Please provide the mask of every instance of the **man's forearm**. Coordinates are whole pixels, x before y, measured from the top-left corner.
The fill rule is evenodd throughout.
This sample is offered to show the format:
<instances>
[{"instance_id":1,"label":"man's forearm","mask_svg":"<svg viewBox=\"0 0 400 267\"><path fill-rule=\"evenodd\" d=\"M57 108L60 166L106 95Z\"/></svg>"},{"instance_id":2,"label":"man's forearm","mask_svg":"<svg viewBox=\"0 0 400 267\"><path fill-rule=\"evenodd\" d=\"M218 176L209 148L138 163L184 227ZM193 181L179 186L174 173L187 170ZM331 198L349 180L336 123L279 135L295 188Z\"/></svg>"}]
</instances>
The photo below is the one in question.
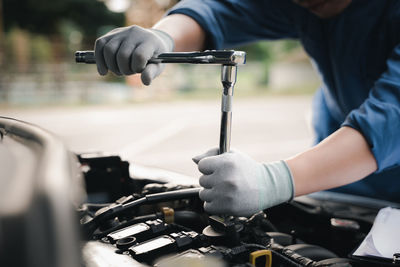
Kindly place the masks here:
<instances>
[{"instance_id":1,"label":"man's forearm","mask_svg":"<svg viewBox=\"0 0 400 267\"><path fill-rule=\"evenodd\" d=\"M364 137L355 129L348 127L342 127L319 144L312 148L287 160L286 161L292 173L295 187L295 195L297 196L328 189L348 184L359 180L374 172L377 168L377 163Z\"/></svg>"},{"instance_id":2,"label":"man's forearm","mask_svg":"<svg viewBox=\"0 0 400 267\"><path fill-rule=\"evenodd\" d=\"M171 36L175 43L175 47L174 51L180 52L191 51L200 51L204 49L206 35L204 31L201 27L195 20L188 16L179 14L175 14L162 18L158 23L153 26L153 28L163 31L167 33Z\"/></svg>"}]
</instances>

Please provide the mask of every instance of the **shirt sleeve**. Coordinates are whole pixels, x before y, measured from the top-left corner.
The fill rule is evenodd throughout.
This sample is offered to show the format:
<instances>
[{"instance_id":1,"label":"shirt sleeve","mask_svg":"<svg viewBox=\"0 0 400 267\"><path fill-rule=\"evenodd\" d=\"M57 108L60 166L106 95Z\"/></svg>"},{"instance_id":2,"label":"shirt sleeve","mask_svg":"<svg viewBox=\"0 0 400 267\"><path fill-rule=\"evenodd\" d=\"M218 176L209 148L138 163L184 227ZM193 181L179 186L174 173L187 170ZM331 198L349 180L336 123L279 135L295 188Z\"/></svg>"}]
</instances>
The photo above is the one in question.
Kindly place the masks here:
<instances>
[{"instance_id":1,"label":"shirt sleeve","mask_svg":"<svg viewBox=\"0 0 400 267\"><path fill-rule=\"evenodd\" d=\"M167 15L174 14L184 14L196 20L205 31L207 35L206 49L220 49L229 48L258 40L266 39L297 38L297 33L295 29L292 14L299 8L289 0L188 0L183 0L167 12Z\"/></svg>"},{"instance_id":2,"label":"shirt sleeve","mask_svg":"<svg viewBox=\"0 0 400 267\"><path fill-rule=\"evenodd\" d=\"M400 43L393 51L390 57L387 61L387 69L375 83L367 98L359 108L350 112L342 126L349 126L359 131L363 134L370 146L378 165L378 172L390 167L400 165Z\"/></svg>"}]
</instances>

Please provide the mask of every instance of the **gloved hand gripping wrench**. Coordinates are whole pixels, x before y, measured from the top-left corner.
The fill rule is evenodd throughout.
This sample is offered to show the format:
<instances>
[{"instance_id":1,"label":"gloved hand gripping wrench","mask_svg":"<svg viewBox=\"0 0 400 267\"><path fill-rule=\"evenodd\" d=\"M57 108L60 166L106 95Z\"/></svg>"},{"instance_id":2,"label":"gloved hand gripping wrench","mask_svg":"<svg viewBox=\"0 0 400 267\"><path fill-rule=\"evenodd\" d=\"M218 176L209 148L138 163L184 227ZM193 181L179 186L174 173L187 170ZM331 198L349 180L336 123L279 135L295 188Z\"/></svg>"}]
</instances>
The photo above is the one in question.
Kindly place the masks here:
<instances>
[{"instance_id":1,"label":"gloved hand gripping wrench","mask_svg":"<svg viewBox=\"0 0 400 267\"><path fill-rule=\"evenodd\" d=\"M241 51L227 50L207 50L203 52L178 52L164 53L152 58L148 62L149 64L162 63L180 63L203 64L221 64L221 80L223 88L221 107L221 123L220 130L219 153L229 152L230 148L232 117L232 103L234 90L234 86L236 82L237 74L237 65L245 64L246 60L246 53ZM75 54L75 59L77 63L95 64L96 63L94 51L77 51Z\"/></svg>"}]
</instances>

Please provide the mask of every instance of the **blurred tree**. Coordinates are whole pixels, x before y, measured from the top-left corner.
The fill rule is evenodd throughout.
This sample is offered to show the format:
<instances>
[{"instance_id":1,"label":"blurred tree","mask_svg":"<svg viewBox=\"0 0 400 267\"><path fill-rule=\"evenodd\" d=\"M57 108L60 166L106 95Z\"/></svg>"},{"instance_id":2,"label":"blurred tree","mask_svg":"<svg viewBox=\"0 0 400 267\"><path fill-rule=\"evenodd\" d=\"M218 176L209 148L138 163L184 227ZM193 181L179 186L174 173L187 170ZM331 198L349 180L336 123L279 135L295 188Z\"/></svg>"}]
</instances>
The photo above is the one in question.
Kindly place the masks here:
<instances>
[{"instance_id":1,"label":"blurred tree","mask_svg":"<svg viewBox=\"0 0 400 267\"><path fill-rule=\"evenodd\" d=\"M4 58L5 50L4 52L5 46L5 42L3 24L3 17L2 4L2 0L0 0L0 73L4 73L3 68L4 62ZM4 85L4 75L0 75L0 99L5 99L7 95L5 92Z\"/></svg>"},{"instance_id":2,"label":"blurred tree","mask_svg":"<svg viewBox=\"0 0 400 267\"><path fill-rule=\"evenodd\" d=\"M93 48L94 40L98 37L101 27L108 26L113 28L123 26L125 22L125 15L121 13L113 13L106 6L103 1L94 0L1 0L3 5L3 25L6 36L10 43L9 50L2 56L7 56L7 66L9 74L14 72L29 75L34 72L35 82L41 86L41 74L49 73L53 83L52 89L63 90L66 78L66 68L62 63L66 61L73 62L73 55L69 49L78 49ZM16 75L7 75L11 77L20 78ZM73 42L76 47L69 47Z\"/></svg>"},{"instance_id":3,"label":"blurred tree","mask_svg":"<svg viewBox=\"0 0 400 267\"><path fill-rule=\"evenodd\" d=\"M272 64L290 52L301 47L300 43L296 40L281 40L279 41L263 41L257 42L240 47L239 50L243 50L247 52L247 59L250 61L260 62L265 74L258 81L260 85L267 85L269 82L269 71Z\"/></svg>"},{"instance_id":4,"label":"blurred tree","mask_svg":"<svg viewBox=\"0 0 400 267\"><path fill-rule=\"evenodd\" d=\"M1 70L3 63L4 46L5 40L4 36L3 21L3 15L2 4L2 0L0 0L0 70ZM0 90L1 88L1 83L0 85Z\"/></svg>"},{"instance_id":5,"label":"blurred tree","mask_svg":"<svg viewBox=\"0 0 400 267\"><path fill-rule=\"evenodd\" d=\"M30 36L28 32L17 28L10 32L9 37L11 44L8 50L13 57L12 63L16 66L18 72L25 72L29 69L29 65L31 60L30 55Z\"/></svg>"},{"instance_id":6,"label":"blurred tree","mask_svg":"<svg viewBox=\"0 0 400 267\"><path fill-rule=\"evenodd\" d=\"M105 25L122 26L125 22L125 17L123 13L114 13L108 10L103 2L96 0L54 0L50 1L46 0L3 0L4 14L4 22L5 30L8 31L14 27L17 27L33 33L45 34L50 35L59 34L61 29L61 25L63 21L72 21L87 39L92 40L97 36L98 28Z\"/></svg>"}]
</instances>

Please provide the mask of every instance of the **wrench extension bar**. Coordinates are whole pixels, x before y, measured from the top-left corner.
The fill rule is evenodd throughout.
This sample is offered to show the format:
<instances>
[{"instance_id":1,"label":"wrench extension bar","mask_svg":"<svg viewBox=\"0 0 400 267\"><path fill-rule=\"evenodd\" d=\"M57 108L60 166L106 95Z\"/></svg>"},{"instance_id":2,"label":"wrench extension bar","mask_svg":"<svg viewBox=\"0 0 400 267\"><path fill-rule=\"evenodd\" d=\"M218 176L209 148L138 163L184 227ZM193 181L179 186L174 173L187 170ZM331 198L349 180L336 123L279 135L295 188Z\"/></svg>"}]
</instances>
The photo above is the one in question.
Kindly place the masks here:
<instances>
[{"instance_id":1,"label":"wrench extension bar","mask_svg":"<svg viewBox=\"0 0 400 267\"><path fill-rule=\"evenodd\" d=\"M162 63L179 63L202 64L215 64L236 66L237 65L245 64L246 60L246 53L242 51L226 50L208 50L201 52L180 52L162 53L155 57L151 58L148 62L153 64ZM77 51L75 54L75 61L78 63L95 64L96 62L95 55L94 51Z\"/></svg>"}]
</instances>

